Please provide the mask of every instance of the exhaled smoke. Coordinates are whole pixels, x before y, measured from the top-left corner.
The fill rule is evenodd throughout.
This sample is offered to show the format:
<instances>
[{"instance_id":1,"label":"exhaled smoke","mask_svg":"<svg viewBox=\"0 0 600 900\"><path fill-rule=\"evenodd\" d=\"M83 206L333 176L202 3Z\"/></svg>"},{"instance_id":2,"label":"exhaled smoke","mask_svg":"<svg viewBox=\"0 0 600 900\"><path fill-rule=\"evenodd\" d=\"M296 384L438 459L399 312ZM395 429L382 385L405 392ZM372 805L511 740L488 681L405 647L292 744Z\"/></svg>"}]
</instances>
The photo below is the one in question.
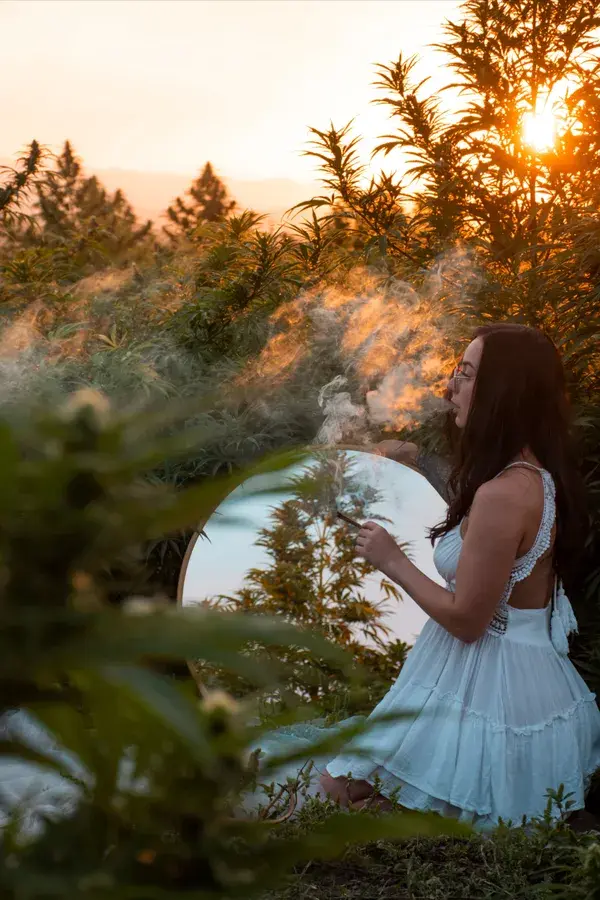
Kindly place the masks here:
<instances>
[{"instance_id":1,"label":"exhaled smoke","mask_svg":"<svg viewBox=\"0 0 600 900\"><path fill-rule=\"evenodd\" d=\"M5 415L10 410L26 414L28 409L41 403L51 406L61 403L70 392L84 384L91 384L105 392L115 408L140 408L175 394L198 394L226 377L222 367L211 378L205 377L202 360L182 349L169 331L155 329L153 333L145 320L143 332L138 328L145 306L149 318L173 304L161 294L161 306L141 295L135 280L135 269L119 270L108 269L81 279L56 300L30 302L24 311L14 316L0 332L0 404ZM119 309L123 324L115 323L115 309Z\"/></svg>"},{"instance_id":2,"label":"exhaled smoke","mask_svg":"<svg viewBox=\"0 0 600 900\"><path fill-rule=\"evenodd\" d=\"M364 408L352 402L350 392L337 390L347 383L347 378L338 375L333 380L323 387L319 393L318 400L319 406L322 410L325 418L316 438L317 444L331 445L340 443L348 431L349 423L355 429L362 429L366 413Z\"/></svg>"},{"instance_id":3,"label":"exhaled smoke","mask_svg":"<svg viewBox=\"0 0 600 900\"><path fill-rule=\"evenodd\" d=\"M314 391L324 418L314 443L328 445L351 441L363 444L371 440L372 431L395 430L420 422L448 406L443 396L453 361L459 322L464 326L466 300L480 284L481 277L467 251L456 248L436 261L430 270L420 275L418 288L396 278L358 269L349 274L344 288L320 286L304 293L278 310L272 318L273 335L250 374L263 385L296 384L297 390ZM324 387L314 381L322 371L328 374Z\"/></svg>"}]
</instances>

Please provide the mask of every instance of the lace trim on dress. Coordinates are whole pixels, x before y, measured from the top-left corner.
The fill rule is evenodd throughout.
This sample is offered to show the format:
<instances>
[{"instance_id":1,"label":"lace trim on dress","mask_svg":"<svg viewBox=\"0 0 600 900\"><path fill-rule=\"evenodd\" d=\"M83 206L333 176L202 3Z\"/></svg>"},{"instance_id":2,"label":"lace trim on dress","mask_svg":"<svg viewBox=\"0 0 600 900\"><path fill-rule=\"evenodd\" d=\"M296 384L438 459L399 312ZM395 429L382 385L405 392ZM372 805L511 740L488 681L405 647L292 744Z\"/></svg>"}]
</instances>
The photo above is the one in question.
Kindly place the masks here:
<instances>
[{"instance_id":1,"label":"lace trim on dress","mask_svg":"<svg viewBox=\"0 0 600 900\"><path fill-rule=\"evenodd\" d=\"M502 471L512 467L525 467L533 469L539 472L542 478L544 495L542 516L539 528L533 545L523 556L516 560L512 572L494 616L487 629L489 633L501 636L506 632L508 625L508 602L515 585L529 576L540 558L549 548L551 544L551 535L556 513L555 488L552 476L545 470L523 461L509 464Z\"/></svg>"}]
</instances>

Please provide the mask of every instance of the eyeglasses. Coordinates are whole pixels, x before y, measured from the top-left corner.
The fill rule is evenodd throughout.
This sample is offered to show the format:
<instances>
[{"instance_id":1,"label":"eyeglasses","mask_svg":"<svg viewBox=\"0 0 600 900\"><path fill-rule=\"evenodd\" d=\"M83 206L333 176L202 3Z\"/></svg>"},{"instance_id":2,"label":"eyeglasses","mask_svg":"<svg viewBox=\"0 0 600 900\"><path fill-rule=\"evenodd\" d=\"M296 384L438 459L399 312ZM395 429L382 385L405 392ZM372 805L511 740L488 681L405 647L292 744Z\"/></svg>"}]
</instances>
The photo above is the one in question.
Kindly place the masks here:
<instances>
[{"instance_id":1,"label":"eyeglasses","mask_svg":"<svg viewBox=\"0 0 600 900\"><path fill-rule=\"evenodd\" d=\"M472 376L460 369L462 364L458 364L454 369L448 383L449 390L454 393L458 391L461 380L469 380Z\"/></svg>"}]
</instances>

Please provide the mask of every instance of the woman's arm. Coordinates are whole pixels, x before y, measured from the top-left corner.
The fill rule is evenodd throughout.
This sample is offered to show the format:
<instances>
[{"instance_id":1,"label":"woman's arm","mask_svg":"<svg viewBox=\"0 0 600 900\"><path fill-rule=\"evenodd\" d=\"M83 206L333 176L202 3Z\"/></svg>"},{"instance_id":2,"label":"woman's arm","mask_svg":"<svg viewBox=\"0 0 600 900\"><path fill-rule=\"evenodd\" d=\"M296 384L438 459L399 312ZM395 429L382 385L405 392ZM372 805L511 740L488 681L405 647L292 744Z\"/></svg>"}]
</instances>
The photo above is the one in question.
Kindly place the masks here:
<instances>
[{"instance_id":1,"label":"woman's arm","mask_svg":"<svg viewBox=\"0 0 600 900\"><path fill-rule=\"evenodd\" d=\"M386 530L374 522L365 523L357 539L357 551L393 581L401 586L426 613L454 636L466 642L472 642L482 636L492 619L510 576L524 530L524 512L521 485L514 483L509 487L496 481L485 484L477 491L469 517L469 526L461 551L457 570L455 591L451 592L430 579L411 562Z\"/></svg>"},{"instance_id":2,"label":"woman's arm","mask_svg":"<svg viewBox=\"0 0 600 900\"><path fill-rule=\"evenodd\" d=\"M397 584L422 608L424 612L454 636L467 643L476 639L471 633L456 601L456 594L439 585L427 576L402 553L392 554L381 572Z\"/></svg>"}]
</instances>

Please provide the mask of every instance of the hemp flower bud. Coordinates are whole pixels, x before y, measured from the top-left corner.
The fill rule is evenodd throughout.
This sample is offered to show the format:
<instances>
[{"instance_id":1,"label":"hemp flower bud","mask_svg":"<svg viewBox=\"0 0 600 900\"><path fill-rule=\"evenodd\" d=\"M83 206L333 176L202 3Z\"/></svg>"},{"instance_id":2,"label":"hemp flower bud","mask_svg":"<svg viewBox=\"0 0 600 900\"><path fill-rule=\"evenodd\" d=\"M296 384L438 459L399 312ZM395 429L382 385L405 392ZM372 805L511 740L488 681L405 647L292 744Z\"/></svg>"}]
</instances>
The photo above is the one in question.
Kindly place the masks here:
<instances>
[{"instance_id":1,"label":"hemp flower bud","mask_svg":"<svg viewBox=\"0 0 600 900\"><path fill-rule=\"evenodd\" d=\"M63 410L70 418L75 416L85 409L90 408L98 419L102 422L106 421L110 410L110 403L108 399L101 391L90 388L82 388L69 396L63 406Z\"/></svg>"},{"instance_id":2,"label":"hemp flower bud","mask_svg":"<svg viewBox=\"0 0 600 900\"><path fill-rule=\"evenodd\" d=\"M220 690L213 690L206 693L202 700L201 707L204 712L209 713L219 710L233 715L238 713L240 709L240 704L230 695L224 691Z\"/></svg>"}]
</instances>

